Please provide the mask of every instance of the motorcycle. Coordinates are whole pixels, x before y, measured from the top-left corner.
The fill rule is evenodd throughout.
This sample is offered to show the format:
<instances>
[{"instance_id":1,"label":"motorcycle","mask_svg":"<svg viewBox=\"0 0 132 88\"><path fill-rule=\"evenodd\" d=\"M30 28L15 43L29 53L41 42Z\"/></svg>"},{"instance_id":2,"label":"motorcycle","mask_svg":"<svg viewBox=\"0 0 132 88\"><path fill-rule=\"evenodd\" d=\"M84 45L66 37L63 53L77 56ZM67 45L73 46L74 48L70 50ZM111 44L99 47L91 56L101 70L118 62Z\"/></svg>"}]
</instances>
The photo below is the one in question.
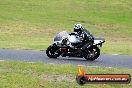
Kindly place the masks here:
<instances>
[{"instance_id":1,"label":"motorcycle","mask_svg":"<svg viewBox=\"0 0 132 88\"><path fill-rule=\"evenodd\" d=\"M102 45L105 41L105 39L103 38L97 38L92 36L94 40L94 44L93 42L92 45L89 46L88 44L85 44L86 48L83 50L81 50L82 45L83 46L80 40L80 37L75 33L69 33L71 34L67 33L69 32L63 31L59 33L54 37L53 44L52 44L47 48L46 53L49 58L56 58L60 56L64 57L68 56L69 57L74 57L85 58L86 60L93 61L99 57L100 55L100 48L98 47L102 47ZM89 32L85 29L82 31L88 35L86 36L89 37L89 35L87 33ZM86 38L86 42L87 40L88 38Z\"/></svg>"}]
</instances>

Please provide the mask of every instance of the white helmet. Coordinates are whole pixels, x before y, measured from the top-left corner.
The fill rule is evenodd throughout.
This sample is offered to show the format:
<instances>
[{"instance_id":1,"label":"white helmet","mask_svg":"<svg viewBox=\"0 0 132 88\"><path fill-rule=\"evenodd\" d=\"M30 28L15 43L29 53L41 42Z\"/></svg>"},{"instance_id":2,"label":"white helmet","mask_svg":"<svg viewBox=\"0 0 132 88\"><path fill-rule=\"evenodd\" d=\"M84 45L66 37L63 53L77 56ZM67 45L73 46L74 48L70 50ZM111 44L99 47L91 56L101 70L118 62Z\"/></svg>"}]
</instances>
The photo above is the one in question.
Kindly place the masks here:
<instances>
[{"instance_id":1,"label":"white helmet","mask_svg":"<svg viewBox=\"0 0 132 88\"><path fill-rule=\"evenodd\" d=\"M81 32L83 28L81 24L75 24L74 27L74 32Z\"/></svg>"}]
</instances>

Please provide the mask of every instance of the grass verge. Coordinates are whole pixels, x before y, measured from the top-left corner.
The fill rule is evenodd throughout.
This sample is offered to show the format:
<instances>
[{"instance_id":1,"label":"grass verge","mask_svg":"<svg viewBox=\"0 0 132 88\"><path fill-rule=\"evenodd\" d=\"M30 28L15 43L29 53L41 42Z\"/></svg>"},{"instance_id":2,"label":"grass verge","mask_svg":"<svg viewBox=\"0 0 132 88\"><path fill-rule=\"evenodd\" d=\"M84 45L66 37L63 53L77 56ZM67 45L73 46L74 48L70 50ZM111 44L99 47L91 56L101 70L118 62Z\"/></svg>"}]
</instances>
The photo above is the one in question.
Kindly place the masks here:
<instances>
[{"instance_id":1,"label":"grass verge","mask_svg":"<svg viewBox=\"0 0 132 88\"><path fill-rule=\"evenodd\" d=\"M86 88L95 88L99 87L104 88L130 88L132 87L132 83L128 84L87 84L83 86L78 85L75 80L75 77L77 73L78 67L74 65L71 65L67 64L63 65L40 63L35 63L17 62L12 62L4 61L6 62L1 61L0 64L0 88L69 88L67 87L74 88L81 88L79 87ZM90 66L85 68L86 72L90 74L126 74L124 73L132 75L132 69L122 68L118 68L94 67L90 67Z\"/></svg>"}]
</instances>

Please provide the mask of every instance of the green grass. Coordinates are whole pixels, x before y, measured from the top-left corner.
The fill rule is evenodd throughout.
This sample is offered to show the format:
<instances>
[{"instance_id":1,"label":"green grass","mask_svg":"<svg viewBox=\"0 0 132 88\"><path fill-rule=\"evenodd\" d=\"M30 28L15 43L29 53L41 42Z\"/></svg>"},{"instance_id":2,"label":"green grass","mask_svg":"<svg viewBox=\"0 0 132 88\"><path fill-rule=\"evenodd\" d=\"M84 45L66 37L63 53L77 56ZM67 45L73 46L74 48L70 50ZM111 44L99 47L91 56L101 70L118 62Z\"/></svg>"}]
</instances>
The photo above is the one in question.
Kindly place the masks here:
<instances>
[{"instance_id":1,"label":"green grass","mask_svg":"<svg viewBox=\"0 0 132 88\"><path fill-rule=\"evenodd\" d=\"M65 30L69 31L73 31L73 25L76 23L81 23L96 36L100 36L105 37L106 41L102 50L102 53L106 53L113 54L111 53L122 54L132 54L132 22L131 17L132 19L132 6L131 8L132 3L131 0L77 0L56 0L58 1L52 0L0 0L0 48L9 48L30 49L45 49L49 46L48 45L52 43L52 38L57 32Z\"/></svg>"},{"instance_id":2,"label":"green grass","mask_svg":"<svg viewBox=\"0 0 132 88\"><path fill-rule=\"evenodd\" d=\"M73 65L66 64L64 65L46 64L44 63L35 63L17 62L9 62L5 61L7 62L0 62L0 88L67 88L70 84L70 88L81 88L79 87L86 88L95 88L99 87L104 88L130 88L132 85L132 83L128 84L87 84L83 86L80 86L80 85L76 83L75 78L77 74L78 68L77 66ZM125 74L131 74L132 76L132 69L120 68L115 68L95 67L87 66L89 67L84 67L84 68L88 74Z\"/></svg>"}]
</instances>

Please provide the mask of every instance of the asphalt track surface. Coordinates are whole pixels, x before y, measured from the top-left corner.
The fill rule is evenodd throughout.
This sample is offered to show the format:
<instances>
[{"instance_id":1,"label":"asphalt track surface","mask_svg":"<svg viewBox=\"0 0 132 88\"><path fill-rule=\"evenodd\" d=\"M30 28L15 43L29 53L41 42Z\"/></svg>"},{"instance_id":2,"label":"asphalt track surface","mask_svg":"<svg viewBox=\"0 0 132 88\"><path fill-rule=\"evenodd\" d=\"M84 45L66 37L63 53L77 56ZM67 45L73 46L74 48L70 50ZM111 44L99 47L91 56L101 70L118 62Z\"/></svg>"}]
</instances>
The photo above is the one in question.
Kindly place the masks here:
<instances>
[{"instance_id":1,"label":"asphalt track surface","mask_svg":"<svg viewBox=\"0 0 132 88\"><path fill-rule=\"evenodd\" d=\"M94 61L87 61L83 58L77 58L69 57L71 58L65 57L66 58L62 57L57 58L59 59L48 58L45 52L46 51L32 50L22 50L6 49L0 49L0 60L3 61L3 60L8 61L15 61L30 62L41 62L53 64L69 64L80 65L95 66L111 67L119 67L128 68L132 68L132 56L130 55L100 55L100 57Z\"/></svg>"}]
</instances>

